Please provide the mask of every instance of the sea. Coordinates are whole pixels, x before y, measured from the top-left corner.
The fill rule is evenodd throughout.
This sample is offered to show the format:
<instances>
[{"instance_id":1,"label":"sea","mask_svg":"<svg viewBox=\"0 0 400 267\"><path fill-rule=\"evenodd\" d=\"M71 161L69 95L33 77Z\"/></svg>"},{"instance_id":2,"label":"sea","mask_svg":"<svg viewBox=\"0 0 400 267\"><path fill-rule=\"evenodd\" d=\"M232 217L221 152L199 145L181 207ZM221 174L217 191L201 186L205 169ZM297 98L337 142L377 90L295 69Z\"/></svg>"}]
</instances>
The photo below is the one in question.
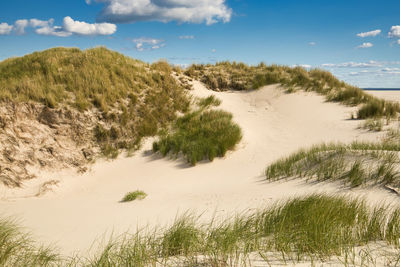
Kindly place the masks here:
<instances>
[{"instance_id":1,"label":"sea","mask_svg":"<svg viewBox=\"0 0 400 267\"><path fill-rule=\"evenodd\" d=\"M400 88L362 88L363 90L370 91L400 91Z\"/></svg>"}]
</instances>

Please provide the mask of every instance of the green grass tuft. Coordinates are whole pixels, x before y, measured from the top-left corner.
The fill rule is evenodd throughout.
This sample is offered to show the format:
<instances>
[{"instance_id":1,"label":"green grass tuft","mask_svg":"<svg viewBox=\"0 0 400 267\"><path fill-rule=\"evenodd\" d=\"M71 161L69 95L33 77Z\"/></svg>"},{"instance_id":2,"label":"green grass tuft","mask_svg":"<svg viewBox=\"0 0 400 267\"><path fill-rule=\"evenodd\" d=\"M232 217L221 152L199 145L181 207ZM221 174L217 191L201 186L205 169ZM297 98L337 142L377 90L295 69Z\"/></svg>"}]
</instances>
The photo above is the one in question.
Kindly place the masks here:
<instances>
[{"instance_id":1,"label":"green grass tuft","mask_svg":"<svg viewBox=\"0 0 400 267\"><path fill-rule=\"evenodd\" d=\"M147 196L147 195L144 191L136 190L137 191L129 192L125 195L121 201L122 202L128 202L136 200L142 200L146 198Z\"/></svg>"},{"instance_id":2,"label":"green grass tuft","mask_svg":"<svg viewBox=\"0 0 400 267\"><path fill-rule=\"evenodd\" d=\"M153 143L153 152L159 151L165 157L169 152L177 156L180 152L185 156L188 162L195 166L198 161L206 159L211 161L216 157L223 157L228 150L234 149L235 145L241 140L242 136L240 127L232 121L232 114L221 110L202 110L190 112L179 118L173 125L170 133L165 133L161 136L159 141Z\"/></svg>"}]
</instances>

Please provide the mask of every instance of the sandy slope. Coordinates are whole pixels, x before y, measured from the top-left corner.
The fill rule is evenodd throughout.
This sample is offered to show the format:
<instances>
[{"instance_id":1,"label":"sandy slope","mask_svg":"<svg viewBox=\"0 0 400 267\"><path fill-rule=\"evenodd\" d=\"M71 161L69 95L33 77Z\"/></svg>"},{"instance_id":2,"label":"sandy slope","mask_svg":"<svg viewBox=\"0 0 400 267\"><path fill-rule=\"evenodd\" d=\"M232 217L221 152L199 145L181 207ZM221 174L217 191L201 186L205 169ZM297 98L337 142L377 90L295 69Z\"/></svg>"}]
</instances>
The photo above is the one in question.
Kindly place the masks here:
<instances>
[{"instance_id":1,"label":"sandy slope","mask_svg":"<svg viewBox=\"0 0 400 267\"><path fill-rule=\"evenodd\" d=\"M372 91L367 91L367 93L383 99L391 101L395 101L400 102L400 91L390 91L370 90Z\"/></svg>"},{"instance_id":2,"label":"sandy slope","mask_svg":"<svg viewBox=\"0 0 400 267\"><path fill-rule=\"evenodd\" d=\"M111 232L120 233L129 229L133 232L137 226L160 224L164 225L172 221L177 214L181 214L188 210L203 214L202 220L206 220L215 214L219 216L226 216L235 212L257 208L281 198L314 192L349 192L331 184L308 185L299 180L281 183L267 183L262 180L262 173L267 164L300 148L326 141L376 140L380 134L364 132L358 129L360 122L348 120L354 109L331 103L325 103L323 97L310 93L301 92L293 94L285 94L273 85L254 92L212 92L207 90L199 83L195 83L194 95L203 97L213 93L224 102L220 107L233 113L234 119L243 127L244 138L235 151L228 154L225 159L217 159L212 163L201 163L194 168L179 160L162 159L150 153L151 139L144 144L143 149L130 158L123 158L110 162L97 162L90 172L83 175L69 173L43 174L41 179L33 182L20 192L3 190L3 199L0 203L0 213L18 216L24 226L29 227L39 240L56 244L66 253L88 249L94 240L104 234L108 236ZM61 180L54 192L38 197L27 197L38 191L37 183L48 179ZM126 192L138 189L144 190L149 196L144 200L130 203L118 203ZM375 201L388 200L394 201L395 197L384 191L375 190L372 192L354 191L355 194L367 194L369 199ZM25 193L25 198L15 197Z\"/></svg>"}]
</instances>

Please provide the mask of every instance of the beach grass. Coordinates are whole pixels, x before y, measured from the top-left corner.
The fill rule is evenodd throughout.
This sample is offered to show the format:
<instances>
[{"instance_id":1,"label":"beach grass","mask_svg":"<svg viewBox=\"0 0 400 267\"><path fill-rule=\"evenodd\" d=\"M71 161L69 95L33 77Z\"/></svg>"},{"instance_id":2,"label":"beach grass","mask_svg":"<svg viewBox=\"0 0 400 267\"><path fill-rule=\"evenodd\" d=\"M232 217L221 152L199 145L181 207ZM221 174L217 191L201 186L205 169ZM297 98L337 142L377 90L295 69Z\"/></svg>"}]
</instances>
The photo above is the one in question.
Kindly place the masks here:
<instances>
[{"instance_id":1,"label":"beach grass","mask_svg":"<svg viewBox=\"0 0 400 267\"><path fill-rule=\"evenodd\" d=\"M366 129L370 130L368 131L373 131L377 132L382 131L383 127L383 123L382 119L368 119L364 121L361 127L361 128Z\"/></svg>"},{"instance_id":2,"label":"beach grass","mask_svg":"<svg viewBox=\"0 0 400 267\"><path fill-rule=\"evenodd\" d=\"M397 187L400 185L400 174L397 165L400 161L397 153L400 151L398 143L391 142L390 139L380 143L356 142L347 145L338 143L324 144L314 146L307 150L302 149L285 158L280 159L271 164L266 168L265 173L266 178L271 181L298 177L313 181L341 181L346 185L352 187L357 187L363 185L379 185Z\"/></svg>"},{"instance_id":3,"label":"beach grass","mask_svg":"<svg viewBox=\"0 0 400 267\"><path fill-rule=\"evenodd\" d=\"M10 219L0 219L0 266L30 266L34 267L51 266L56 266L61 262L61 257L59 254L54 248L41 246L34 242L34 240L19 227L16 222Z\"/></svg>"},{"instance_id":4,"label":"beach grass","mask_svg":"<svg viewBox=\"0 0 400 267\"><path fill-rule=\"evenodd\" d=\"M136 200L142 200L146 198L147 196L147 195L144 191L138 190L130 192L129 192L125 195L121 201L122 202L130 202Z\"/></svg>"},{"instance_id":5,"label":"beach grass","mask_svg":"<svg viewBox=\"0 0 400 267\"><path fill-rule=\"evenodd\" d=\"M370 209L363 200L322 195L311 195L304 197L299 197L275 204L252 214L242 214L219 222L215 220L208 224L199 224L194 215L188 215L178 218L173 225L163 230L123 237L121 241L116 240L87 263L87 266L128 266L132 264L139 266L159 265L168 266L252 266L250 257L254 252L264 255L274 251L282 262L290 261L294 263L312 259L325 261L333 257L342 257L352 252L355 247L365 246L375 242L383 242L388 246L397 246L400 235L399 210L389 211L386 206L378 206Z\"/></svg>"},{"instance_id":6,"label":"beach grass","mask_svg":"<svg viewBox=\"0 0 400 267\"><path fill-rule=\"evenodd\" d=\"M237 124L232 121L232 114L221 110L209 110L203 108L190 112L179 118L173 124L171 129L161 134L159 140L153 143L153 152L159 152L164 156L169 154L177 156L181 152L190 164L195 165L199 161L206 159L213 161L215 157L224 157L227 151L234 149L235 145L241 140L242 136L241 129ZM211 100L215 103L215 98L206 98ZM204 104L199 105L204 106Z\"/></svg>"},{"instance_id":7,"label":"beach grass","mask_svg":"<svg viewBox=\"0 0 400 267\"><path fill-rule=\"evenodd\" d=\"M222 220L215 218L207 223L200 223L197 216L187 213L177 218L173 224L165 228L143 229L133 234L126 234L113 239L98 252L89 257L76 256L72 257L59 256L52 248L44 249L37 245L16 226L5 221L0 221L0 260L3 266L145 266L251 266L252 254L261 255L266 264L272 259L270 255L274 255L273 261L278 260L282 263L312 262L318 260L323 262L332 259L340 259L345 265L351 263L346 257L351 254L355 254L355 248L367 247L378 242L399 251L400 225L400 209L382 205L369 208L363 199L316 194L293 198L270 205L266 208L250 213L244 213Z\"/></svg>"}]
</instances>

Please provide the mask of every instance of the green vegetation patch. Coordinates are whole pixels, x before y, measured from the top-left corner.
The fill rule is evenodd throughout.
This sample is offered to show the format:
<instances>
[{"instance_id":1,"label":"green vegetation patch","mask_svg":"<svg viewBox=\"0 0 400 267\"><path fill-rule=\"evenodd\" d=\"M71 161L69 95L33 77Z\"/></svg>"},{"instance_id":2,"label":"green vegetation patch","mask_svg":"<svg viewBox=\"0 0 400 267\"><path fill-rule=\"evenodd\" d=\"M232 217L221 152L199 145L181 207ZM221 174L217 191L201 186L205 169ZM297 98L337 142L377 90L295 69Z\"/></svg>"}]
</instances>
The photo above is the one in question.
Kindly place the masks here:
<instances>
[{"instance_id":1,"label":"green vegetation patch","mask_svg":"<svg viewBox=\"0 0 400 267\"><path fill-rule=\"evenodd\" d=\"M228 150L232 150L242 137L241 129L237 124L232 121L232 114L221 110L207 110L201 109L196 111L190 112L177 119L169 133L162 133L160 137L159 141L153 143L153 152L159 151L165 157L169 152L177 156L180 152L185 156L188 162L194 165L199 161L206 159L211 161L216 157L223 157Z\"/></svg>"},{"instance_id":2,"label":"green vegetation patch","mask_svg":"<svg viewBox=\"0 0 400 267\"><path fill-rule=\"evenodd\" d=\"M136 200L142 200L146 198L147 196L147 195L144 191L136 190L137 191L129 192L125 195L121 201L122 202L128 202Z\"/></svg>"}]
</instances>

